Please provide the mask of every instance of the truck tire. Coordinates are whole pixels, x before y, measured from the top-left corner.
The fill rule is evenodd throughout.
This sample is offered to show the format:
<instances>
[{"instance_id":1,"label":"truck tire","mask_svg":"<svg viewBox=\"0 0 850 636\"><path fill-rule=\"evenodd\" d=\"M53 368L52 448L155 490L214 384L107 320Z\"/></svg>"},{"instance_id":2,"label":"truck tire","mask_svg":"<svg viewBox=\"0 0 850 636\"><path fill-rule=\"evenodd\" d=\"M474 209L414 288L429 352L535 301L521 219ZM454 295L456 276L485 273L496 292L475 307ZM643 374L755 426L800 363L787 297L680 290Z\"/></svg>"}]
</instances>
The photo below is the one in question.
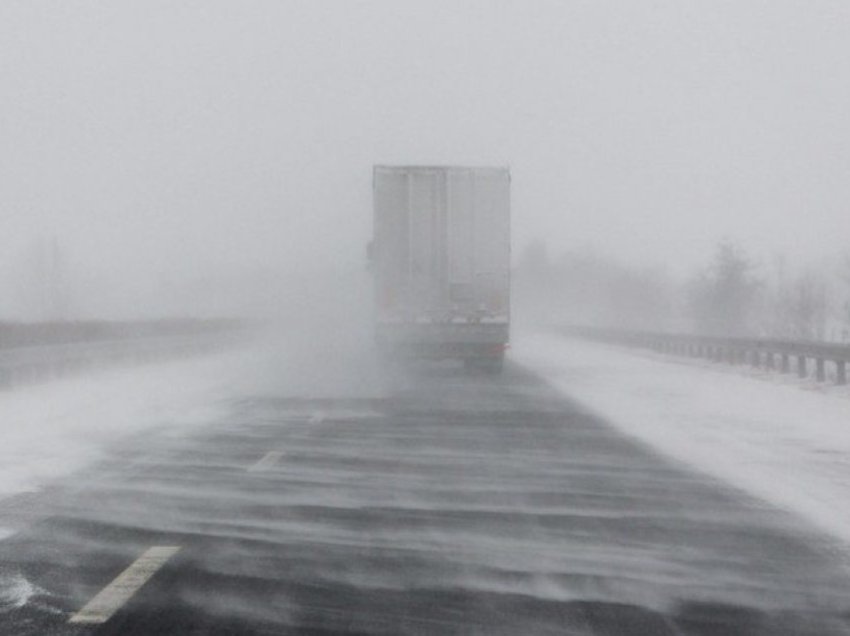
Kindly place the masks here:
<instances>
[{"instance_id":1,"label":"truck tire","mask_svg":"<svg viewBox=\"0 0 850 636\"><path fill-rule=\"evenodd\" d=\"M487 357L482 357L468 358L464 360L464 366L467 371L490 375L497 375L502 373L504 356L489 356Z\"/></svg>"},{"instance_id":2,"label":"truck tire","mask_svg":"<svg viewBox=\"0 0 850 636\"><path fill-rule=\"evenodd\" d=\"M504 356L498 356L483 359L482 370L489 375L496 375L501 374L503 370Z\"/></svg>"}]
</instances>

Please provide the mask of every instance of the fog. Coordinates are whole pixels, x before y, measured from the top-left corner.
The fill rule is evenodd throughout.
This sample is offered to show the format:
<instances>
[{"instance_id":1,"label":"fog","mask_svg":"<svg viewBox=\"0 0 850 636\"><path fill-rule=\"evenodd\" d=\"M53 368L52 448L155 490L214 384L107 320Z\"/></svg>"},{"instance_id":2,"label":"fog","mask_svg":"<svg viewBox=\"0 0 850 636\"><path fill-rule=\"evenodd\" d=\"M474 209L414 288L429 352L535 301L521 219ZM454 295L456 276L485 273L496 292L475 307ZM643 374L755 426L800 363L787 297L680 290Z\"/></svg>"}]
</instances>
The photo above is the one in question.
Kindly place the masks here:
<instances>
[{"instance_id":1,"label":"fog","mask_svg":"<svg viewBox=\"0 0 850 636\"><path fill-rule=\"evenodd\" d=\"M850 451L846 422L850 357L850 82L850 4L836 0L598 0L298 0L45 0L0 2L0 494L0 632L17 634L78 633L66 620L137 633L657 633L840 633L847 628Z\"/></svg>"},{"instance_id":2,"label":"fog","mask_svg":"<svg viewBox=\"0 0 850 636\"><path fill-rule=\"evenodd\" d=\"M850 88L845 81L850 10L843 2L535 2L204 2L4 2L0 8L0 77L2 81L0 237L0 317L30 319L269 313L298 302L305 271L360 270L371 231L371 167L374 163L511 165L514 254L538 238L555 254L579 248L686 277L709 259L717 241L728 236L766 263L778 253L805 264L836 256L847 243L846 202L850 194L847 114ZM31 291L47 284L59 301Z\"/></svg>"}]
</instances>

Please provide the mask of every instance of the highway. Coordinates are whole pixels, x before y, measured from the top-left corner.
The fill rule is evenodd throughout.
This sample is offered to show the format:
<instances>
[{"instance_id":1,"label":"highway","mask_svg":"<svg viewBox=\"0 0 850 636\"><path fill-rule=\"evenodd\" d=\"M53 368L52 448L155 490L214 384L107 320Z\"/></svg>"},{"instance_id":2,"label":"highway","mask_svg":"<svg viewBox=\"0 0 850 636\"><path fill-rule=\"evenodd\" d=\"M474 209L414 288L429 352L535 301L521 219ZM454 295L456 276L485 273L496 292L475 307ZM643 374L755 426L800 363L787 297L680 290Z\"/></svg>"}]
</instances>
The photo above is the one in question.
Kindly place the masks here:
<instances>
[{"instance_id":1,"label":"highway","mask_svg":"<svg viewBox=\"0 0 850 636\"><path fill-rule=\"evenodd\" d=\"M850 578L841 549L797 519L660 456L618 432L523 368L509 364L502 376L470 375L450 366L395 370L380 395L312 399L267 391L233 401L215 424L183 434L161 429L121 441L103 462L48 490L0 502L0 524L19 531L0 543L0 633L17 635L286 634L482 634L831 636L850 633Z\"/></svg>"}]
</instances>

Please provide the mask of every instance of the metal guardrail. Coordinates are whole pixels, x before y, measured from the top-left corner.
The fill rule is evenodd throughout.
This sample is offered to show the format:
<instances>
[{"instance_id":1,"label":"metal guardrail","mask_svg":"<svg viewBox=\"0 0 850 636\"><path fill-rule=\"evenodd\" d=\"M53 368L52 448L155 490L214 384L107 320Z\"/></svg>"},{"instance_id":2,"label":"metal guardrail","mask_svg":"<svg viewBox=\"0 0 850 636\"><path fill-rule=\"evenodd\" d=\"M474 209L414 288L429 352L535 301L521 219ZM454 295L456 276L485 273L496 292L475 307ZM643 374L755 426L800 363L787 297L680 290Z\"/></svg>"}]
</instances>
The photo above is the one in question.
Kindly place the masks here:
<instances>
[{"instance_id":1,"label":"metal guardrail","mask_svg":"<svg viewBox=\"0 0 850 636\"><path fill-rule=\"evenodd\" d=\"M566 334L602 342L649 349L659 352L707 359L732 364L749 364L755 367L776 370L782 373L790 373L793 360L798 377L809 377L809 360L814 362L814 377L821 382L826 382L828 375L834 378L836 384L847 385L847 367L850 362L850 346L846 345L809 341L756 338L729 338L680 334L671 334L585 327L568 327L561 330ZM834 374L828 374L828 365L834 369Z\"/></svg>"},{"instance_id":2,"label":"metal guardrail","mask_svg":"<svg viewBox=\"0 0 850 636\"><path fill-rule=\"evenodd\" d=\"M97 341L61 344L34 345L0 349L0 389L25 384L33 383L70 375L90 369L129 364L137 364L191 356L213 351L227 344L228 336L224 334L191 335L141 337L124 340Z\"/></svg>"}]
</instances>

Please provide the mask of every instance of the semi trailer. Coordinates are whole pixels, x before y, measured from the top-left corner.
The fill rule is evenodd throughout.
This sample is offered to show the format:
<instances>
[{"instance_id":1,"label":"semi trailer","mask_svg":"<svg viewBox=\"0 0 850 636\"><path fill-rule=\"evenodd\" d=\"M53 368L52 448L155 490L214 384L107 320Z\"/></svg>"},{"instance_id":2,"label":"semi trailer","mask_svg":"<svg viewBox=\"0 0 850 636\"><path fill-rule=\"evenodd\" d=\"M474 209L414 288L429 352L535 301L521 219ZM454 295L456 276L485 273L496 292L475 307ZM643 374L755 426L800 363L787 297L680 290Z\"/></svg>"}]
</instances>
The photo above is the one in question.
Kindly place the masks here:
<instances>
[{"instance_id":1,"label":"semi trailer","mask_svg":"<svg viewBox=\"0 0 850 636\"><path fill-rule=\"evenodd\" d=\"M461 359L467 367L495 373L501 371L510 330L510 172L505 167L396 166L380 165L373 169L374 234L370 254L375 284L375 336L378 347L390 356Z\"/></svg>"}]
</instances>

